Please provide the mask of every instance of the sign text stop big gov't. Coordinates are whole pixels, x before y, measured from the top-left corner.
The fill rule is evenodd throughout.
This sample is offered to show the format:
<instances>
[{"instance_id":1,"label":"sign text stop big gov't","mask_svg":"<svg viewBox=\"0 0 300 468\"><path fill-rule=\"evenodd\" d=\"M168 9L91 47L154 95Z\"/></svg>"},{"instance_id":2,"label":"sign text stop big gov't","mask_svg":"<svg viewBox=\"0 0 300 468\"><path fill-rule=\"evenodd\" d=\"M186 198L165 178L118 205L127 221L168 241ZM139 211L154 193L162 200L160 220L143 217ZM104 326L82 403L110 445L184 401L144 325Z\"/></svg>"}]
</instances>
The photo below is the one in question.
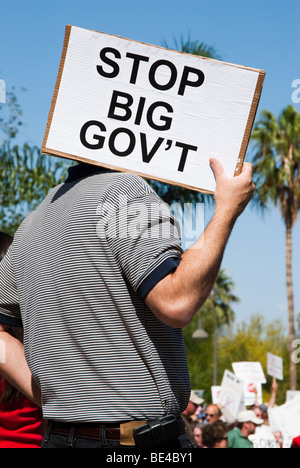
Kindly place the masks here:
<instances>
[{"instance_id":1,"label":"sign text stop big gov't","mask_svg":"<svg viewBox=\"0 0 300 468\"><path fill-rule=\"evenodd\" d=\"M262 88L265 72L258 70L182 53L67 25L63 53L43 144L42 152L119 170L133 172L146 177L205 192L213 192L215 187L214 177L209 167L209 158L214 157L220 159L228 176L234 176L240 172L245 155Z\"/></svg>"}]
</instances>

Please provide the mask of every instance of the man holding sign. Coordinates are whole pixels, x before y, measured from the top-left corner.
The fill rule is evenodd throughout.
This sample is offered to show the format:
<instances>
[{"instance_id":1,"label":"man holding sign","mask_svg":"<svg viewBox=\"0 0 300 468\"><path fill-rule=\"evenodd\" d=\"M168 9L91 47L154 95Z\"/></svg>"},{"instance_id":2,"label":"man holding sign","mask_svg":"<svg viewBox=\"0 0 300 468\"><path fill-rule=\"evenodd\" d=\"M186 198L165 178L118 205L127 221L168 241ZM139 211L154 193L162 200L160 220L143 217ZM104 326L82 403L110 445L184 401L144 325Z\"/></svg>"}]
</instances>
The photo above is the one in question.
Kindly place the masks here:
<instances>
[{"instance_id":1,"label":"man holding sign","mask_svg":"<svg viewBox=\"0 0 300 468\"><path fill-rule=\"evenodd\" d=\"M73 167L65 184L53 190L39 208L24 221L17 233L12 247L1 264L0 275L1 339L6 340L5 325L23 325L25 330L25 352L34 380L41 387L44 417L50 420L50 443L67 445L72 432L80 447L92 433L92 441L101 428L104 448L112 441L129 446L140 443L132 438L134 427L162 418L159 428L164 426L164 416L175 414L170 434L176 441L183 430L178 416L186 407L190 393L188 372L182 336L180 328L188 325L211 291L218 272L226 244L236 220L252 197L251 165L245 164L241 175L231 179L227 178L218 160L211 160L211 166L216 178L216 207L214 215L204 234L190 250L181 253L176 230L168 230L173 234L168 238L143 238L144 231L135 238L110 239L109 228L113 223L113 200L121 190L133 198L129 202L142 198L144 203L159 201L151 189L137 176L106 172L93 167ZM18 368L11 357L7 365L1 364L1 374L33 399L31 380L20 380L20 375L26 375L27 363L18 350L15 354L10 340L9 349L12 357L17 356ZM99 196L109 196L111 207L108 225L106 218L101 221L102 228L107 231L105 236L96 237L96 228L100 229L95 216ZM167 428L165 442L174 448L178 442L169 441ZM155 436L150 429L146 436L155 444ZM164 216L162 224L171 223L171 217ZM158 219L152 219L148 230L157 223Z\"/></svg>"},{"instance_id":2,"label":"man holding sign","mask_svg":"<svg viewBox=\"0 0 300 468\"><path fill-rule=\"evenodd\" d=\"M245 209L253 194L252 166L245 162L241 175L228 177L218 159L211 158L210 165L216 183L214 216L201 237L192 248L183 253L176 221L156 194L140 176L85 164L71 167L65 183L53 189L34 213L29 215L17 232L12 246L0 266L0 338L6 346L7 361L0 364L0 373L27 396L38 402L40 398L32 381L40 388L44 417L50 421L43 447L106 448L129 447L174 450L189 446L181 414L187 406L190 394L190 385L182 332L208 297L216 279L227 242L237 219ZM24 351L6 334L6 326L24 326ZM178 92L192 79L187 75Z\"/></svg>"}]
</instances>

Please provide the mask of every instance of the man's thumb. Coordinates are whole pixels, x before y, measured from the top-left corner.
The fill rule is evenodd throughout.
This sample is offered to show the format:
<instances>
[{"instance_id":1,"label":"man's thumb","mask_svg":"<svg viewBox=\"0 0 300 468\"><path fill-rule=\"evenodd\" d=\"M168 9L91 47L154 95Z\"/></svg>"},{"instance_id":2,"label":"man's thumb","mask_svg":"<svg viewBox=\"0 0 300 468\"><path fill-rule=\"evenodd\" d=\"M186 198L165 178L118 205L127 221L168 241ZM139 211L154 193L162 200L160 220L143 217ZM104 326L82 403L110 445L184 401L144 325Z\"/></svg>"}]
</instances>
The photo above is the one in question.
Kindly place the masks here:
<instances>
[{"instance_id":1,"label":"man's thumb","mask_svg":"<svg viewBox=\"0 0 300 468\"><path fill-rule=\"evenodd\" d=\"M220 161L218 159L212 158L210 160L210 166L214 174L216 181L224 174L224 170L222 165Z\"/></svg>"}]
</instances>

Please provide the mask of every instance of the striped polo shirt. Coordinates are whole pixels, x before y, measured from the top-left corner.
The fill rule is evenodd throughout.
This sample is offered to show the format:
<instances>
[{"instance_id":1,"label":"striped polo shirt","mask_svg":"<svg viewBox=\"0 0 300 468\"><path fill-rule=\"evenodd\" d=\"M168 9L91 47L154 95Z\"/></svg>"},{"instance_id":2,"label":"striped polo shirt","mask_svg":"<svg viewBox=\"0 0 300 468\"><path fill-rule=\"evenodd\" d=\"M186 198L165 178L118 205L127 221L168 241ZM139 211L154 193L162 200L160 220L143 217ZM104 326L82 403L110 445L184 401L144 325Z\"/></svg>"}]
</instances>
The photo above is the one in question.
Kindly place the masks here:
<instances>
[{"instance_id":1,"label":"striped polo shirt","mask_svg":"<svg viewBox=\"0 0 300 468\"><path fill-rule=\"evenodd\" d=\"M14 241L7 254L0 264L0 323L24 327L24 346L26 358L34 379L41 389L44 418L70 422L115 422L150 419L171 413L181 413L187 405L190 393L190 385L182 331L163 324L146 305L144 299L155 285L178 266L182 254L179 227L166 206L144 180L133 174L108 171L102 168L80 164L69 169L69 175L66 181L52 190L37 209L26 218L15 235Z\"/></svg>"}]
</instances>

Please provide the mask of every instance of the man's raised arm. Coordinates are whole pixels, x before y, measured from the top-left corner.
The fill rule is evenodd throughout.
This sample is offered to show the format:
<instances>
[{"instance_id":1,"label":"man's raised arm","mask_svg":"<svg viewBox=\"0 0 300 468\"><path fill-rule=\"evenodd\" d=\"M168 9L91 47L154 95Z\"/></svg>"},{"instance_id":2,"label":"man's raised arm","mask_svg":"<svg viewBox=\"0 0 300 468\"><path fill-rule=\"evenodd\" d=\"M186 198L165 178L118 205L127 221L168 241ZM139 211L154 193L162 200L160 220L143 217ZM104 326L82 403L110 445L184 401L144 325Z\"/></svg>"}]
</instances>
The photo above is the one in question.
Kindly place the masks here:
<instances>
[{"instance_id":1,"label":"man's raised arm","mask_svg":"<svg viewBox=\"0 0 300 468\"><path fill-rule=\"evenodd\" d=\"M255 188L252 181L252 164L244 163L243 170L240 175L232 178L227 177L220 162L215 159L211 159L210 164L216 180L215 203L215 209L214 216L203 234L195 244L182 255L181 261L176 270L165 277L152 289L146 298L147 305L163 323L176 328L182 328L188 325L195 314L203 304L209 295L212 289L219 271L226 244L237 219L244 210L251 199Z\"/></svg>"}]
</instances>

